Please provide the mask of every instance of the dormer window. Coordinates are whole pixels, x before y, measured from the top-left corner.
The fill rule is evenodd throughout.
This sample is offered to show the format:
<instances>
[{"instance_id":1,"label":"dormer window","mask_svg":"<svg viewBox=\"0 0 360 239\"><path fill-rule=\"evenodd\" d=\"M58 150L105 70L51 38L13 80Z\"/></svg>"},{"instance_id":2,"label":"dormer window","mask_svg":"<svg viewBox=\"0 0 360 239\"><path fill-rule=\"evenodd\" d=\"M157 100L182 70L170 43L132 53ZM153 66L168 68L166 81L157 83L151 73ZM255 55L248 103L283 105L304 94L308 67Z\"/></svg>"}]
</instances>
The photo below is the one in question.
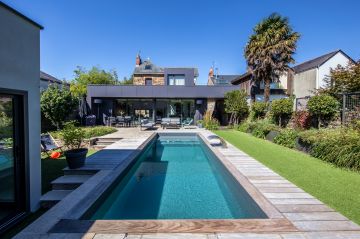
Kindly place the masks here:
<instances>
[{"instance_id":1,"label":"dormer window","mask_svg":"<svg viewBox=\"0 0 360 239\"><path fill-rule=\"evenodd\" d=\"M152 66L151 68L151 65L145 65L145 70L151 70Z\"/></svg>"}]
</instances>

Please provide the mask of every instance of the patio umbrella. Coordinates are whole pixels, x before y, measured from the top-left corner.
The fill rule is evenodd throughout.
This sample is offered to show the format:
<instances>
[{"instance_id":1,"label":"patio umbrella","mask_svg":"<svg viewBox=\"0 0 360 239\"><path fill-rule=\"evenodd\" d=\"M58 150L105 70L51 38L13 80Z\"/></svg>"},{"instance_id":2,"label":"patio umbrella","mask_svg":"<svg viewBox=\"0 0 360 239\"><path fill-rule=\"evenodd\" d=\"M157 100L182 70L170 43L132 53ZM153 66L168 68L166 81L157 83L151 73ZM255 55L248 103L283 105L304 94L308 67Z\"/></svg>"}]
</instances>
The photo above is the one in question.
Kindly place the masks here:
<instances>
[{"instance_id":1,"label":"patio umbrella","mask_svg":"<svg viewBox=\"0 0 360 239\"><path fill-rule=\"evenodd\" d=\"M83 122L83 118L84 118L90 114L91 114L91 111L89 106L86 100L86 95L85 95L80 99L79 104L79 115L81 119L82 124Z\"/></svg>"}]
</instances>

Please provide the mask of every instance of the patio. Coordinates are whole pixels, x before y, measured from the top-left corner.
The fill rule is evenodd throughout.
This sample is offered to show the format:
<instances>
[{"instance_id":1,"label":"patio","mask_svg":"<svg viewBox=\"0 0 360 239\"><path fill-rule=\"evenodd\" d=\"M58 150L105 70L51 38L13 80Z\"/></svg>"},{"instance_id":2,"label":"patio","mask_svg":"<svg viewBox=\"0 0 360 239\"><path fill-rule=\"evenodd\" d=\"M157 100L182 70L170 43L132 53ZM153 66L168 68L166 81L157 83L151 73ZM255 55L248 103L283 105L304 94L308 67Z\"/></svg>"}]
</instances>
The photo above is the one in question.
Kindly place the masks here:
<instances>
[{"instance_id":1,"label":"patio","mask_svg":"<svg viewBox=\"0 0 360 239\"><path fill-rule=\"evenodd\" d=\"M89 157L85 166L81 171L98 171L78 188L68 195L54 207L20 233L16 238L118 238L212 238L224 239L229 238L353 238L360 238L360 227L268 168L227 142L227 148L217 147L211 147L213 151L236 178L258 202L268 206L268 213L273 215L274 220L278 222L274 224L268 220L266 227L257 220L249 220L245 223L236 223L225 220L219 224L204 220L194 224L189 224L188 220L158 222L154 224L146 221L141 221L137 224L127 225L121 222L97 221L90 226L82 223L79 219L90 205L94 202L95 198L103 193L105 185L115 178L140 152L151 138L155 136L155 131L141 131L137 128L120 128L118 131L105 137L122 139L108 146L104 149ZM175 132L197 132L205 139L214 133L204 129L190 129L168 130L158 129L158 131ZM67 173L77 173L72 171Z\"/></svg>"}]
</instances>

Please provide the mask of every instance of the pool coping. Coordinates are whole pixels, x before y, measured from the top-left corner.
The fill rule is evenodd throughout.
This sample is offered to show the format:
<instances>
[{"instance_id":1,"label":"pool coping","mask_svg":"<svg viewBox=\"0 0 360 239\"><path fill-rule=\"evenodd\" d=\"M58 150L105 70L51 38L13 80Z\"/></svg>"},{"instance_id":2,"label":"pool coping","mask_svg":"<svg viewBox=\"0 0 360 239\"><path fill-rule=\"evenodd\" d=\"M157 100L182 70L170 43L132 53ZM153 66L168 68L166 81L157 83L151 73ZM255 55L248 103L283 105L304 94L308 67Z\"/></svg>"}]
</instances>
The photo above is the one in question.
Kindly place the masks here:
<instances>
[{"instance_id":1,"label":"pool coping","mask_svg":"<svg viewBox=\"0 0 360 239\"><path fill-rule=\"evenodd\" d=\"M107 180L103 183L99 184L95 194L87 197L88 200L75 209L68 217L62 219L50 229L49 233L83 233L87 232L96 233L106 233L110 234L117 233L139 233L170 232L174 233L187 232L213 233L218 232L293 232L299 231L288 220L261 194L256 189L240 172L236 170L215 147L211 146L208 140L199 132L190 132L185 134L197 135L211 151L235 179L240 184L266 215L269 218L263 219L211 219L207 220L199 219L170 219L160 220L156 219L144 220L93 220L81 219L86 212L98 201L105 191L109 190L109 188L121 173L135 160L138 155L153 139L158 134L166 134L168 133L158 132L151 135L138 149L138 153L128 157L126 160L128 163L115 168L111 176L111 180ZM173 134L184 135L184 131Z\"/></svg>"},{"instance_id":2,"label":"pool coping","mask_svg":"<svg viewBox=\"0 0 360 239\"><path fill-rule=\"evenodd\" d=\"M101 195L127 166L132 162L146 145L155 137L158 132L154 132L127 157L125 161L113 170L101 170L86 182L19 234L16 238L25 238L29 235L56 234L89 233L104 234L139 233L143 234L150 233L220 233L225 232L270 233L279 235L283 232L293 232L298 233L331 231L339 233L355 231L360 233L360 227L314 198L304 199L275 198L264 190L283 186L289 183L294 188L301 190L296 186L287 181L286 184L276 182L284 179L257 161L230 144L228 144L229 150L211 146L206 137L214 134L206 130L193 132L201 138L235 178L242 181L240 183L270 219L234 219L212 220L97 220L79 220L97 199L94 195ZM243 169L252 171L252 165L255 163L268 170L271 174L266 171L263 176L250 176L240 171ZM317 214L324 216L322 212L331 214L335 219L316 217ZM314 213L314 218L306 218L309 214ZM234 156L230 151L234 150ZM236 163L233 159L239 160ZM264 209L261 205L265 205Z\"/></svg>"}]
</instances>

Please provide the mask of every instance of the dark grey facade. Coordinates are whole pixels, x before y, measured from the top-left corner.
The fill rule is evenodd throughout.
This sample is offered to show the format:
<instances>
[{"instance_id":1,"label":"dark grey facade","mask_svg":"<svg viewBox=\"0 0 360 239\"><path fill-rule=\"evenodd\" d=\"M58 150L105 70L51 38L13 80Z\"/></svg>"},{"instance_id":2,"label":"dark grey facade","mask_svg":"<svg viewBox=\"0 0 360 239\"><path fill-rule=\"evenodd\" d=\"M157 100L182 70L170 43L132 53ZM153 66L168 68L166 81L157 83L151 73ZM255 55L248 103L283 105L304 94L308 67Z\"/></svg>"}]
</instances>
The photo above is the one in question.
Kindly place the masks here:
<instances>
[{"instance_id":1,"label":"dark grey facade","mask_svg":"<svg viewBox=\"0 0 360 239\"><path fill-rule=\"evenodd\" d=\"M198 73L196 68L165 68L164 71L164 75L165 85L168 85L168 79L170 75L184 75L185 77L185 86L193 86L195 85L194 78L195 80L198 76Z\"/></svg>"}]
</instances>

